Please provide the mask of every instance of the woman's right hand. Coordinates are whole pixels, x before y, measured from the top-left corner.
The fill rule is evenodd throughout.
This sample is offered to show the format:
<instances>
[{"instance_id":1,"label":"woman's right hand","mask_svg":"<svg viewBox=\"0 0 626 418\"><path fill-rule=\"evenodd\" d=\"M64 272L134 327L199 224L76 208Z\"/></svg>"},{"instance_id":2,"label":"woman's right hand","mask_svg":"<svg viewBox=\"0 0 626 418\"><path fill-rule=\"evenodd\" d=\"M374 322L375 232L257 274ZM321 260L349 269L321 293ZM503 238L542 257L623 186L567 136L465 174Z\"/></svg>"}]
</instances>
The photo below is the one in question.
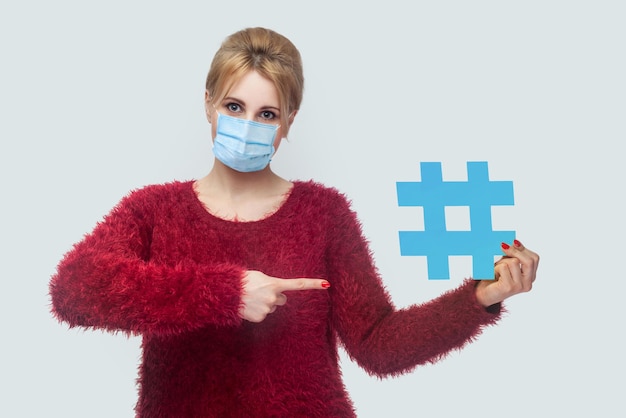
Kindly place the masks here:
<instances>
[{"instance_id":1,"label":"woman's right hand","mask_svg":"<svg viewBox=\"0 0 626 418\"><path fill-rule=\"evenodd\" d=\"M243 278L243 284L242 301L239 314L242 318L251 322L259 323L265 319L267 315L273 312L280 306L284 305L287 301L287 297L283 292L288 291L311 290L324 290L330 288L330 283L323 279L299 278L283 279L269 276L259 271L249 270Z\"/></svg>"}]
</instances>

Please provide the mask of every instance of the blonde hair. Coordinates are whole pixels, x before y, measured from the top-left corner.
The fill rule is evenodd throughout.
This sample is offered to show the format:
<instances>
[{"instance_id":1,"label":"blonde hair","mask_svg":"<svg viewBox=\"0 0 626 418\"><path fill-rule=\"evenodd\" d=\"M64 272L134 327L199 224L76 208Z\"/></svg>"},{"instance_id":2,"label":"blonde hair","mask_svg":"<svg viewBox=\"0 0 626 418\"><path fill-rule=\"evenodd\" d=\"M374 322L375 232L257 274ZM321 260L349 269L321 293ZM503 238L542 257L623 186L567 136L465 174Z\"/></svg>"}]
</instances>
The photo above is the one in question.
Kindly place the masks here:
<instances>
[{"instance_id":1,"label":"blonde hair","mask_svg":"<svg viewBox=\"0 0 626 418\"><path fill-rule=\"evenodd\" d=\"M304 86L304 78L300 53L290 40L274 31L264 28L257 27L244 29L227 37L214 56L206 81L206 88L213 103L218 103L225 97L232 86L244 75L251 70L255 70L261 75L272 81L278 92L281 111L281 125L287 130L289 115L298 110L302 101Z\"/></svg>"}]
</instances>

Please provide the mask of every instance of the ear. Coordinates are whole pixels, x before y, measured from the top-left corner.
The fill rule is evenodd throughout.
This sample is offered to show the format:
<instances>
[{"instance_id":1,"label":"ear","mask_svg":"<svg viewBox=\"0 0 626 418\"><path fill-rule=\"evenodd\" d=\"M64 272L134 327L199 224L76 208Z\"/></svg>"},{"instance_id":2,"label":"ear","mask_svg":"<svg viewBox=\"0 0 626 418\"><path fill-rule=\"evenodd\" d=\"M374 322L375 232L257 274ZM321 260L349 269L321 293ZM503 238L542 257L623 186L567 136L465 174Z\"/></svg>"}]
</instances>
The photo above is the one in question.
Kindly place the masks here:
<instances>
[{"instance_id":1,"label":"ear","mask_svg":"<svg viewBox=\"0 0 626 418\"><path fill-rule=\"evenodd\" d=\"M291 126L294 121L296 114L297 116L298 110L294 110L289 116L288 120L288 124L290 128Z\"/></svg>"},{"instance_id":2,"label":"ear","mask_svg":"<svg viewBox=\"0 0 626 418\"><path fill-rule=\"evenodd\" d=\"M211 98L207 89L205 92L205 99L204 97L205 105L205 111L207 119L210 125L212 122L212 113Z\"/></svg>"},{"instance_id":3,"label":"ear","mask_svg":"<svg viewBox=\"0 0 626 418\"><path fill-rule=\"evenodd\" d=\"M287 127L283 127L283 137L286 138L294 121L295 117L298 112L298 110L293 110L288 117L287 123Z\"/></svg>"}]
</instances>

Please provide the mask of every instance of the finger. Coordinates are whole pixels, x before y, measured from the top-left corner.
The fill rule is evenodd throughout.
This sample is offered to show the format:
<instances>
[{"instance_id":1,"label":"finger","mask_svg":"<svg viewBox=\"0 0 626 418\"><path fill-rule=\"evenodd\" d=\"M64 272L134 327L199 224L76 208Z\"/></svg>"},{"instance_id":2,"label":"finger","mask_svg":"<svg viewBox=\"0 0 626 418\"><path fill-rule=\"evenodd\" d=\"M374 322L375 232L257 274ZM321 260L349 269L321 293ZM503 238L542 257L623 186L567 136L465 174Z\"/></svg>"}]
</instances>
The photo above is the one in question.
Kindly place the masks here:
<instances>
[{"instance_id":1,"label":"finger","mask_svg":"<svg viewBox=\"0 0 626 418\"><path fill-rule=\"evenodd\" d=\"M532 277L528 272L524 271L523 267L518 258L509 258L496 266L497 270L496 270L501 276L501 280L505 285L505 291L511 295L518 293L531 291L532 285L534 278L534 272Z\"/></svg>"},{"instance_id":2,"label":"finger","mask_svg":"<svg viewBox=\"0 0 626 418\"><path fill-rule=\"evenodd\" d=\"M511 257L506 259L503 263L506 267L511 281L514 283L521 283L523 279L522 268L519 259Z\"/></svg>"},{"instance_id":3,"label":"finger","mask_svg":"<svg viewBox=\"0 0 626 418\"><path fill-rule=\"evenodd\" d=\"M522 278L522 273L517 259L509 258L496 266L496 274L498 277L499 288L504 298L525 291L526 287Z\"/></svg>"},{"instance_id":4,"label":"finger","mask_svg":"<svg viewBox=\"0 0 626 418\"><path fill-rule=\"evenodd\" d=\"M539 260L539 256L535 253L527 249L517 238L513 243L512 248L504 243L502 245L503 250L506 254L519 260L520 266L524 279L533 283L536 277L536 272Z\"/></svg>"},{"instance_id":5,"label":"finger","mask_svg":"<svg viewBox=\"0 0 626 418\"><path fill-rule=\"evenodd\" d=\"M330 287L330 283L328 281L321 279L297 278L293 279L277 279L279 284L278 284L277 288L279 292L287 291L300 290L322 290L326 289Z\"/></svg>"},{"instance_id":6,"label":"finger","mask_svg":"<svg viewBox=\"0 0 626 418\"><path fill-rule=\"evenodd\" d=\"M503 259L502 261L497 263L494 270L495 270L495 279L504 282L511 282L512 280L511 273L508 265Z\"/></svg>"},{"instance_id":7,"label":"finger","mask_svg":"<svg viewBox=\"0 0 626 418\"><path fill-rule=\"evenodd\" d=\"M524 248L520 241L514 239L514 242L510 245L506 243L501 243L501 247L505 255L500 261L508 259L516 259L520 265L524 264L524 261L528 261L528 255L525 253L530 252Z\"/></svg>"},{"instance_id":8,"label":"finger","mask_svg":"<svg viewBox=\"0 0 626 418\"><path fill-rule=\"evenodd\" d=\"M506 255L511 255L511 253L516 253L517 251L522 252L526 249L524 245L519 240L515 239L514 239L512 243L510 245L507 243L501 243L501 246Z\"/></svg>"},{"instance_id":9,"label":"finger","mask_svg":"<svg viewBox=\"0 0 626 418\"><path fill-rule=\"evenodd\" d=\"M500 271L502 267L500 265L506 260L510 258L509 256L505 255L498 260L494 263L494 279L495 281L499 280L500 275Z\"/></svg>"},{"instance_id":10,"label":"finger","mask_svg":"<svg viewBox=\"0 0 626 418\"><path fill-rule=\"evenodd\" d=\"M505 243L501 243L503 251L509 256L520 258L520 259L529 258L531 259L532 263L537 264L539 259L538 255L524 246L519 240L515 239L513 242L512 246Z\"/></svg>"}]
</instances>

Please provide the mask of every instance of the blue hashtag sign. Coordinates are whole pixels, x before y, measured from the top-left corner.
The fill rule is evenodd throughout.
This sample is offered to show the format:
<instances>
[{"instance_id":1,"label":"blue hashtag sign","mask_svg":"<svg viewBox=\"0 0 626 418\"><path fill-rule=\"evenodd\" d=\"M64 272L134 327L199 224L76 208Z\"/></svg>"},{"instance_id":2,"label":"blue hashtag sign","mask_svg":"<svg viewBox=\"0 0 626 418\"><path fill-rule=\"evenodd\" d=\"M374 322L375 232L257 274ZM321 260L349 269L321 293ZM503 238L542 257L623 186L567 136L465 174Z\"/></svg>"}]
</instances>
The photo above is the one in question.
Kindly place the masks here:
<instances>
[{"instance_id":1,"label":"blue hashtag sign","mask_svg":"<svg viewBox=\"0 0 626 418\"><path fill-rule=\"evenodd\" d=\"M500 242L511 242L515 237L515 231L492 231L491 207L497 205L514 205L513 186L512 181L489 181L487 162L467 162L467 170L468 178L466 182L455 181L443 182L442 177L441 162L421 162L421 182L397 182L398 206L422 206L424 215L424 231L399 231L401 256L427 256L428 276L430 280L449 279L449 256L460 255L472 256L473 270L473 277L479 279L493 279L494 256L501 254ZM468 206L470 214L470 231L450 231L446 230L445 213L445 206Z\"/></svg>"}]
</instances>

